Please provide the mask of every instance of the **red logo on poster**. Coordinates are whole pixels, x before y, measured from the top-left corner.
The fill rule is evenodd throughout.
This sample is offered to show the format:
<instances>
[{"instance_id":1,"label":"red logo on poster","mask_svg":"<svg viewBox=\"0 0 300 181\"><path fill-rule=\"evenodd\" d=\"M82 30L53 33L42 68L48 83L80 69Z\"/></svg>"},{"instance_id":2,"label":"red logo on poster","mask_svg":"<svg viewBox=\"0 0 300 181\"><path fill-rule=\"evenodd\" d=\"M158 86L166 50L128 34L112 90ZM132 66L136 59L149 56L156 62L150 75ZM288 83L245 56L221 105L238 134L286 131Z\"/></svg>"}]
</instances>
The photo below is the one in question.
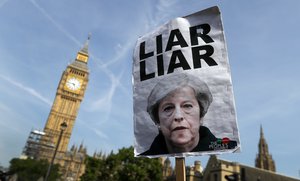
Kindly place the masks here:
<instances>
[{"instance_id":1,"label":"red logo on poster","mask_svg":"<svg viewBox=\"0 0 300 181\"><path fill-rule=\"evenodd\" d=\"M223 145L224 144L228 144L230 141L230 139L226 137L225 136L222 140Z\"/></svg>"}]
</instances>

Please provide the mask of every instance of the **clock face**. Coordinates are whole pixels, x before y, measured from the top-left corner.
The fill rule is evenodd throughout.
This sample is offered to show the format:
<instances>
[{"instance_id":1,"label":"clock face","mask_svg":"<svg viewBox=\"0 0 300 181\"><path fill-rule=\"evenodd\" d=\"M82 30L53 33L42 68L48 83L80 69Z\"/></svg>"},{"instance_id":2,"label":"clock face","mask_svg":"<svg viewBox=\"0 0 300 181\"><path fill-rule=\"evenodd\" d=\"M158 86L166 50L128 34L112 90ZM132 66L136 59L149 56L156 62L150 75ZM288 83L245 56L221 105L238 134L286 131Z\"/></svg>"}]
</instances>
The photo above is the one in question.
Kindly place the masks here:
<instances>
[{"instance_id":1,"label":"clock face","mask_svg":"<svg viewBox=\"0 0 300 181\"><path fill-rule=\"evenodd\" d=\"M67 88L71 89L69 90L74 90L74 91L79 89L81 85L80 80L74 77L72 77L68 79L66 83Z\"/></svg>"}]
</instances>

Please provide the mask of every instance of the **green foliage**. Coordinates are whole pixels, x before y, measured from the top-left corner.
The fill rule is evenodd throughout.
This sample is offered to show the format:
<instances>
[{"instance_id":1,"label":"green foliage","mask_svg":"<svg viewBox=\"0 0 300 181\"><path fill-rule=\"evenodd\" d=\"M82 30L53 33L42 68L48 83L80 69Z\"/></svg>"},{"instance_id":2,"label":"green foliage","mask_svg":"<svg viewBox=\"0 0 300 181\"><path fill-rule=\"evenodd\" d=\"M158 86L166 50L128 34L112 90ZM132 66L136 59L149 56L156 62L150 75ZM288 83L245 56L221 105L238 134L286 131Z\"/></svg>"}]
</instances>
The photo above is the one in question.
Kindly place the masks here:
<instances>
[{"instance_id":1,"label":"green foliage","mask_svg":"<svg viewBox=\"0 0 300 181\"><path fill-rule=\"evenodd\" d=\"M49 164L47 160L45 160L23 159L13 158L10 162L9 172L13 174L17 174L18 176L18 181L33 181L45 176L48 168ZM56 164L52 166L51 171L49 178L49 181L54 181L60 178L59 169L59 165Z\"/></svg>"},{"instance_id":2,"label":"green foliage","mask_svg":"<svg viewBox=\"0 0 300 181\"><path fill-rule=\"evenodd\" d=\"M106 157L99 159L91 157L88 157L86 161L86 171L84 175L82 175L81 180L84 181L92 181L90 180L97 181L103 180L130 181L137 181L135 180L143 181L147 181L154 180L158 181L162 180L162 166L158 159L142 158L135 158L133 152L133 146L128 148L121 148L117 154L112 153Z\"/></svg>"},{"instance_id":3,"label":"green foliage","mask_svg":"<svg viewBox=\"0 0 300 181\"><path fill-rule=\"evenodd\" d=\"M87 157L86 160L86 169L84 175L81 176L81 180L86 181L96 181L98 177L101 177L102 175L101 169L102 170L104 170L105 162L105 160L93 158L94 157Z\"/></svg>"}]
</instances>

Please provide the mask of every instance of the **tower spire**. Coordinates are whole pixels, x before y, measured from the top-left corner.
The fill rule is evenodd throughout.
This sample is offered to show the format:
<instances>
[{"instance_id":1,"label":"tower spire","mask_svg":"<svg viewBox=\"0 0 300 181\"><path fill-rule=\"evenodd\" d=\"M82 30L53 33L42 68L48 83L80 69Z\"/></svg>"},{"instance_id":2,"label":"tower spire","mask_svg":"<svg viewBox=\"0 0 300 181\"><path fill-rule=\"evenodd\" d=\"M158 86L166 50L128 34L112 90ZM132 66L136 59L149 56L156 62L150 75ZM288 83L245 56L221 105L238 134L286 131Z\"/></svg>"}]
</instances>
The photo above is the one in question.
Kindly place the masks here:
<instances>
[{"instance_id":1,"label":"tower spire","mask_svg":"<svg viewBox=\"0 0 300 181\"><path fill-rule=\"evenodd\" d=\"M260 126L260 138L264 138L263 128L262 127L262 123Z\"/></svg>"},{"instance_id":2,"label":"tower spire","mask_svg":"<svg viewBox=\"0 0 300 181\"><path fill-rule=\"evenodd\" d=\"M88 38L85 43L81 49L77 54L76 60L77 60L81 62L87 63L88 61L89 55L88 50L89 42L91 37L91 33L89 33Z\"/></svg>"},{"instance_id":3,"label":"tower spire","mask_svg":"<svg viewBox=\"0 0 300 181\"><path fill-rule=\"evenodd\" d=\"M88 54L88 49L89 43L91 36L91 32L90 34L89 32L88 37L84 45L80 51L86 54Z\"/></svg>"},{"instance_id":4,"label":"tower spire","mask_svg":"<svg viewBox=\"0 0 300 181\"><path fill-rule=\"evenodd\" d=\"M258 153L256 157L255 164L256 167L259 168L272 171L276 171L274 159L273 161L272 156L273 155L269 154L268 145L264 137L264 135L262 125L260 127L260 137L258 147Z\"/></svg>"}]
</instances>

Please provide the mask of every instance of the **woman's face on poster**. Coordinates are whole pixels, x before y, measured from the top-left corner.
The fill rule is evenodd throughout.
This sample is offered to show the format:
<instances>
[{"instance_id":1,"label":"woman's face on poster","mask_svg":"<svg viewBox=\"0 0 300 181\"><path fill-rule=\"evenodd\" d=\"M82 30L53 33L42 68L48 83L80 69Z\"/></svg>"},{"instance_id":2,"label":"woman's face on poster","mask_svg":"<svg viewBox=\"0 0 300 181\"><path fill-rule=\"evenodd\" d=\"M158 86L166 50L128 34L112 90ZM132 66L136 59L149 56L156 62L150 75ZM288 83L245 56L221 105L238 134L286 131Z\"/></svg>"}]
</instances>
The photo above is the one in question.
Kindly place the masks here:
<instances>
[{"instance_id":1,"label":"woman's face on poster","mask_svg":"<svg viewBox=\"0 0 300 181\"><path fill-rule=\"evenodd\" d=\"M200 116L200 107L198 102L195 96L194 90L190 87L187 86L182 88L177 89L168 94L160 103L158 109L159 125L162 132L165 138L166 142L174 146L183 147L192 143L199 140Z\"/></svg>"}]
</instances>

